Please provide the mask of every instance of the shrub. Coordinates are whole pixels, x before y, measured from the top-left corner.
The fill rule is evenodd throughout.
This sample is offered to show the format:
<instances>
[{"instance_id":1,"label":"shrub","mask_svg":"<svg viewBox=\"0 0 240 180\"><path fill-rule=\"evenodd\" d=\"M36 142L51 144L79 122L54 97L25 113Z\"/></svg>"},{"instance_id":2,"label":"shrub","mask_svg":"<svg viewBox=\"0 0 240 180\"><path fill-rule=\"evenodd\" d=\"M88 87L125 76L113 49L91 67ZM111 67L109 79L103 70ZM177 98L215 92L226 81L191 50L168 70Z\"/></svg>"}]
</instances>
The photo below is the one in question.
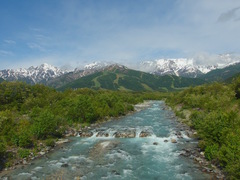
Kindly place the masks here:
<instances>
[{"instance_id":1,"label":"shrub","mask_svg":"<svg viewBox=\"0 0 240 180\"><path fill-rule=\"evenodd\" d=\"M19 149L18 152L19 157L22 158L26 158L30 155L30 151L27 149Z\"/></svg>"},{"instance_id":2,"label":"shrub","mask_svg":"<svg viewBox=\"0 0 240 180\"><path fill-rule=\"evenodd\" d=\"M50 147L54 147L55 145L55 140L53 139L49 139L45 140L45 145Z\"/></svg>"}]
</instances>

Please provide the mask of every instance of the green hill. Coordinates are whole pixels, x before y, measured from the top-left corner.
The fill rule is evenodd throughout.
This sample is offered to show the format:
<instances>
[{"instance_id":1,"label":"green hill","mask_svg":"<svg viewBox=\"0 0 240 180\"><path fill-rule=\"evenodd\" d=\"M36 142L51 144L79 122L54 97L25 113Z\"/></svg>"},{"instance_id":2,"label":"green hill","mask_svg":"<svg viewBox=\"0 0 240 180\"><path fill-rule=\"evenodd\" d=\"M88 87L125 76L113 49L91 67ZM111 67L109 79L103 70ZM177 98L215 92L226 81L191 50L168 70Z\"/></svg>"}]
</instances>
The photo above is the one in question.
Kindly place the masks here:
<instances>
[{"instance_id":1,"label":"green hill","mask_svg":"<svg viewBox=\"0 0 240 180\"><path fill-rule=\"evenodd\" d=\"M227 80L227 79L232 77L238 73L240 73L240 63L238 63L224 68L222 69L216 69L209 72L208 73L201 76L199 78L203 79L209 82L218 81L223 81Z\"/></svg>"},{"instance_id":2,"label":"green hill","mask_svg":"<svg viewBox=\"0 0 240 180\"><path fill-rule=\"evenodd\" d=\"M229 78L225 79L224 82L227 83L233 83L231 82L240 77L240 72L236 74L235 74Z\"/></svg>"},{"instance_id":3,"label":"green hill","mask_svg":"<svg viewBox=\"0 0 240 180\"><path fill-rule=\"evenodd\" d=\"M64 90L70 88L76 89L77 88L82 88L103 89L116 90L139 91L168 91L182 89L190 86L194 86L199 85L205 83L205 81L200 79L196 79L186 78L169 75L162 76L158 76L147 73L126 68L126 67L119 66L113 65L115 66L110 66L104 70L78 79L63 86L57 89L63 91Z\"/></svg>"},{"instance_id":4,"label":"green hill","mask_svg":"<svg viewBox=\"0 0 240 180\"><path fill-rule=\"evenodd\" d=\"M0 83L4 81L4 79L0 78Z\"/></svg>"}]
</instances>

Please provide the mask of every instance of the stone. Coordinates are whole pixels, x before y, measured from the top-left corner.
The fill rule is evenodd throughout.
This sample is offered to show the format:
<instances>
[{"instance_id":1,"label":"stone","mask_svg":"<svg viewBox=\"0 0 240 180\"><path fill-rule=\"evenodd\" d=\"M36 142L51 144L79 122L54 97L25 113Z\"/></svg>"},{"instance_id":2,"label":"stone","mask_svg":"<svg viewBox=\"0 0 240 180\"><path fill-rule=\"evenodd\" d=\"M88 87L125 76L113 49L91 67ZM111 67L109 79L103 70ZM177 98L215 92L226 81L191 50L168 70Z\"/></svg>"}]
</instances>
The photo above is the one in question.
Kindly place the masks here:
<instances>
[{"instance_id":1,"label":"stone","mask_svg":"<svg viewBox=\"0 0 240 180\"><path fill-rule=\"evenodd\" d=\"M22 164L26 165L27 163L27 161L25 160L23 160Z\"/></svg>"},{"instance_id":2,"label":"stone","mask_svg":"<svg viewBox=\"0 0 240 180\"><path fill-rule=\"evenodd\" d=\"M114 136L117 138L134 138L136 136L136 132L132 130L127 130L125 131L119 131L114 133Z\"/></svg>"},{"instance_id":3,"label":"stone","mask_svg":"<svg viewBox=\"0 0 240 180\"><path fill-rule=\"evenodd\" d=\"M69 140L67 139L60 139L55 143L57 144L61 144L69 142Z\"/></svg>"},{"instance_id":4,"label":"stone","mask_svg":"<svg viewBox=\"0 0 240 180\"><path fill-rule=\"evenodd\" d=\"M183 134L179 131L176 133L174 134L179 138L183 138L182 135Z\"/></svg>"},{"instance_id":5,"label":"stone","mask_svg":"<svg viewBox=\"0 0 240 180\"><path fill-rule=\"evenodd\" d=\"M41 155L44 155L45 153L46 152L42 151L38 153Z\"/></svg>"},{"instance_id":6,"label":"stone","mask_svg":"<svg viewBox=\"0 0 240 180\"><path fill-rule=\"evenodd\" d=\"M90 132L88 132L87 131L79 133L80 137L91 137L93 134L93 132L88 131Z\"/></svg>"},{"instance_id":7,"label":"stone","mask_svg":"<svg viewBox=\"0 0 240 180\"><path fill-rule=\"evenodd\" d=\"M96 137L108 137L109 135L107 132L101 131L97 133Z\"/></svg>"},{"instance_id":8,"label":"stone","mask_svg":"<svg viewBox=\"0 0 240 180\"><path fill-rule=\"evenodd\" d=\"M168 140L164 140L165 143L169 141Z\"/></svg>"},{"instance_id":9,"label":"stone","mask_svg":"<svg viewBox=\"0 0 240 180\"><path fill-rule=\"evenodd\" d=\"M156 142L154 142L153 145L158 145L158 143Z\"/></svg>"},{"instance_id":10,"label":"stone","mask_svg":"<svg viewBox=\"0 0 240 180\"><path fill-rule=\"evenodd\" d=\"M173 143L177 143L176 139L171 139L172 144Z\"/></svg>"},{"instance_id":11,"label":"stone","mask_svg":"<svg viewBox=\"0 0 240 180\"><path fill-rule=\"evenodd\" d=\"M62 164L61 167L68 167L70 165L66 164Z\"/></svg>"},{"instance_id":12,"label":"stone","mask_svg":"<svg viewBox=\"0 0 240 180\"><path fill-rule=\"evenodd\" d=\"M120 175L121 174L116 171L116 170L112 170L112 174L116 175Z\"/></svg>"},{"instance_id":13,"label":"stone","mask_svg":"<svg viewBox=\"0 0 240 180\"><path fill-rule=\"evenodd\" d=\"M151 136L151 133L146 131L142 131L139 135L139 137L146 137Z\"/></svg>"}]
</instances>

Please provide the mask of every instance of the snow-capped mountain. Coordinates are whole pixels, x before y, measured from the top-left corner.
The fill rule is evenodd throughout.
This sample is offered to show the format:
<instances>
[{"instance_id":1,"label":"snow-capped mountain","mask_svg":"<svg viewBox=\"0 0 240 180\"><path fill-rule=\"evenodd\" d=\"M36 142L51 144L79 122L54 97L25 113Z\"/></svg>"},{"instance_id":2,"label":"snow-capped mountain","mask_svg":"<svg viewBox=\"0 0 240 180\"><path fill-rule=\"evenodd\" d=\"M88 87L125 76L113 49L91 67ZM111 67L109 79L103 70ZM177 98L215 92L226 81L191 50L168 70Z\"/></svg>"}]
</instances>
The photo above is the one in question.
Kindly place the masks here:
<instances>
[{"instance_id":1,"label":"snow-capped mountain","mask_svg":"<svg viewBox=\"0 0 240 180\"><path fill-rule=\"evenodd\" d=\"M160 59L152 61L143 61L140 65L140 70L151 73L161 75L171 74L172 75L187 77L195 78L201 76L199 75L205 74L215 69L219 69L240 62L240 58L237 56L233 56L230 54L223 54L216 57L215 61L219 62L214 65L199 65L195 64L196 60L192 58L192 59L181 58L177 59Z\"/></svg>"},{"instance_id":2,"label":"snow-capped mountain","mask_svg":"<svg viewBox=\"0 0 240 180\"><path fill-rule=\"evenodd\" d=\"M102 62L96 61L98 62L95 62L88 64L84 66L84 70L92 70L95 69L93 70L101 69L112 64L113 63L106 62Z\"/></svg>"},{"instance_id":3,"label":"snow-capped mountain","mask_svg":"<svg viewBox=\"0 0 240 180\"><path fill-rule=\"evenodd\" d=\"M195 77L199 74L201 74L203 73L194 66L193 65L193 59L186 59L180 58L182 59L160 59L152 61L145 61L140 64L140 69L143 71L149 72L160 75L164 75L169 74L179 76Z\"/></svg>"},{"instance_id":4,"label":"snow-capped mountain","mask_svg":"<svg viewBox=\"0 0 240 180\"><path fill-rule=\"evenodd\" d=\"M199 77L211 71L216 69L220 69L240 62L240 57L232 54L222 54L209 59L205 57L196 59L197 58L193 58L187 59L188 58L170 59L161 59L150 61L144 61L140 64L140 68L132 68L134 69L159 75L167 75L167 74L179 76L188 77L194 78ZM35 67L32 66L28 68L10 69L0 70L0 78L9 81L23 81L32 84L40 83L47 84L57 81L62 81L67 82L98 72L111 68L115 66L121 67L121 65L115 63L109 62L102 62L98 61L85 65L83 69L77 68L72 71L63 70L61 69L45 63L39 66ZM200 64L213 64L215 65L198 65ZM216 64L210 62L218 62ZM123 65L122 67L126 69Z\"/></svg>"},{"instance_id":5,"label":"snow-capped mountain","mask_svg":"<svg viewBox=\"0 0 240 180\"><path fill-rule=\"evenodd\" d=\"M11 81L15 81L19 80L20 81L24 81L31 84L42 83L43 83L49 80L49 79L57 77L66 73L68 71L64 71L58 68L48 64L45 63L41 65L36 67L34 67L32 66L26 69L25 68L15 69L9 69L1 70L0 73L0 77L4 79L5 80Z\"/></svg>"},{"instance_id":6,"label":"snow-capped mountain","mask_svg":"<svg viewBox=\"0 0 240 180\"><path fill-rule=\"evenodd\" d=\"M95 61L97 62L90 63L85 65L83 69L79 68L75 68L73 72L73 76L74 74L76 78L79 78L84 76L89 75L102 70L107 67L112 65L115 63L105 62Z\"/></svg>"}]
</instances>

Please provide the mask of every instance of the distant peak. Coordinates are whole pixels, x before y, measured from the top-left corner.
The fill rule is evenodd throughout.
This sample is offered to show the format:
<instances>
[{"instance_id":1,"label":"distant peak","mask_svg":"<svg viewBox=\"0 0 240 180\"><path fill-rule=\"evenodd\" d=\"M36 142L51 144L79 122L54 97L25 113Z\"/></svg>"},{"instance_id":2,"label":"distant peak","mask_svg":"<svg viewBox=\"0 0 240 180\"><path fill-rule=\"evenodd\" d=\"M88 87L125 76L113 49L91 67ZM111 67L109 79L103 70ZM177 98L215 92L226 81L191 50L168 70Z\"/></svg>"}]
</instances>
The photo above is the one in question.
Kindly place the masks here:
<instances>
[{"instance_id":1,"label":"distant peak","mask_svg":"<svg viewBox=\"0 0 240 180\"><path fill-rule=\"evenodd\" d=\"M44 63L39 66L47 69L50 69L55 68L55 67L49 64L45 63Z\"/></svg>"}]
</instances>

